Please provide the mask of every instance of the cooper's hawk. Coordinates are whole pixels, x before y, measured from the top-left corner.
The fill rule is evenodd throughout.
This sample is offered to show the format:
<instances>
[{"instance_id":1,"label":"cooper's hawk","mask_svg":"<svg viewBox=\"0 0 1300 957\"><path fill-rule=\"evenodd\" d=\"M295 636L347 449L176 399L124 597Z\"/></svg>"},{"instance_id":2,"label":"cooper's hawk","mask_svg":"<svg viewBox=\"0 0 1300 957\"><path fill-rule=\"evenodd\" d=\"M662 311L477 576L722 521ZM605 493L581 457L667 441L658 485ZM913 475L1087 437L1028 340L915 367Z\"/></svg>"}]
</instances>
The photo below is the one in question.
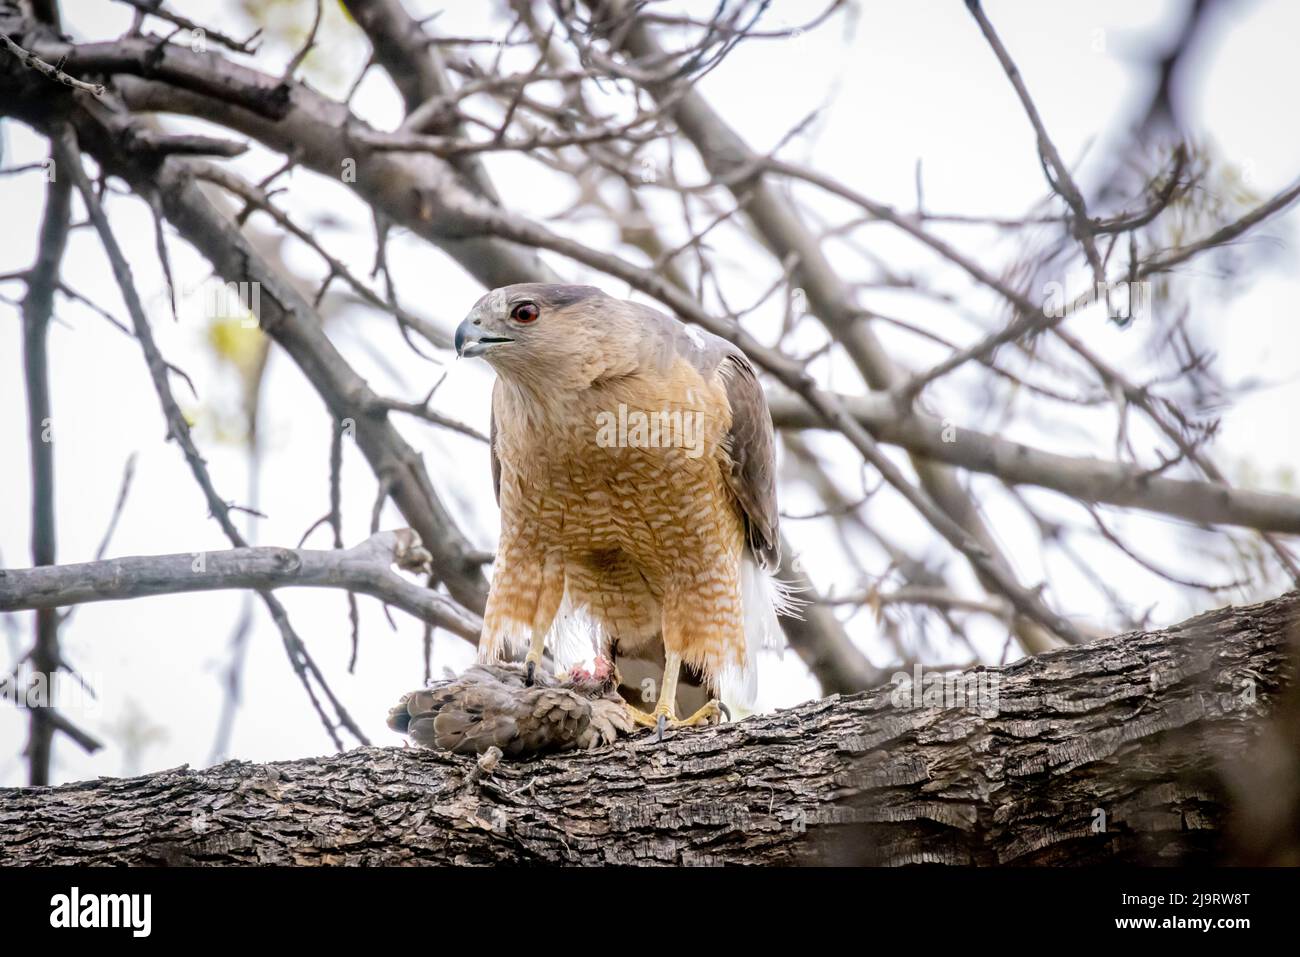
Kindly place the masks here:
<instances>
[{"instance_id":1,"label":"cooper's hawk","mask_svg":"<svg viewBox=\"0 0 1300 957\"><path fill-rule=\"evenodd\" d=\"M680 721L674 712L680 671L685 666L700 674L711 694L750 704L756 691L755 658L760 645L779 643L782 593L771 576L779 557L773 434L768 408L754 368L737 346L643 305L612 298L591 286L520 284L494 290L481 298L455 332L458 355L483 357L499 373L492 397L491 459L494 486L501 511L501 534L480 648L482 660L497 660L506 649L526 646L529 674L541 659L548 633L557 642L591 624L601 651L615 660L664 658L654 714L634 711L637 722L653 726L713 723L721 716L717 699Z\"/></svg>"}]
</instances>

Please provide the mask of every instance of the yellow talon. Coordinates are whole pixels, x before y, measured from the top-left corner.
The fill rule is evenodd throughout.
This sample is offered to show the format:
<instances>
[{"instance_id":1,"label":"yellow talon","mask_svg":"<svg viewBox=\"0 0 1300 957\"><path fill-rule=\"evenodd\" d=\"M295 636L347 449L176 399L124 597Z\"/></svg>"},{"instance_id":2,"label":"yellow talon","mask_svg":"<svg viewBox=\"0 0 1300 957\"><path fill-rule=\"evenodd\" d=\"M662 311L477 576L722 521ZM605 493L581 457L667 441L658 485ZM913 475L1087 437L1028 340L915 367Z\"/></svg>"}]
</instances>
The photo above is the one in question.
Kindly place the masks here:
<instances>
[{"instance_id":1,"label":"yellow talon","mask_svg":"<svg viewBox=\"0 0 1300 957\"><path fill-rule=\"evenodd\" d=\"M638 726L656 730L661 741L664 730L700 726L712 726L720 723L722 717L726 712L725 706L715 699L707 703L687 718L683 719L677 718L672 708L661 704L651 714L627 704L627 709L633 723Z\"/></svg>"},{"instance_id":2,"label":"yellow talon","mask_svg":"<svg viewBox=\"0 0 1300 957\"><path fill-rule=\"evenodd\" d=\"M720 723L726 708L719 700L715 699L708 702L687 718L675 722L675 726L682 727L701 725L711 726Z\"/></svg>"},{"instance_id":3,"label":"yellow talon","mask_svg":"<svg viewBox=\"0 0 1300 957\"><path fill-rule=\"evenodd\" d=\"M652 728L656 727L656 718L652 715L630 704L625 704L626 709L633 724L641 727Z\"/></svg>"}]
</instances>

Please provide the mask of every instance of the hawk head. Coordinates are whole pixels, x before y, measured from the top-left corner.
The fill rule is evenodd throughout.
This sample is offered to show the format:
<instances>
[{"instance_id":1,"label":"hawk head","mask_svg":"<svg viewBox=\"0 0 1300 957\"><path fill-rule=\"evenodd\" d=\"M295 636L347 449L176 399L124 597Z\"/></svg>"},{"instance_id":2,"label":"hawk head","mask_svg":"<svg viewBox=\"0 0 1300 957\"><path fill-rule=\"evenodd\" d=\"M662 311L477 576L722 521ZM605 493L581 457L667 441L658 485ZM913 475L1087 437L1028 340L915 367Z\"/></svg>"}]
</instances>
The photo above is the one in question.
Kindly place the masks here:
<instances>
[{"instance_id":1,"label":"hawk head","mask_svg":"<svg viewBox=\"0 0 1300 957\"><path fill-rule=\"evenodd\" d=\"M481 297L455 332L455 347L459 356L485 358L499 374L509 378L538 378L557 386L571 381L581 385L593 357L615 353L620 340L626 343L635 326L621 317L617 302L594 286L559 284L524 283L494 289Z\"/></svg>"}]
</instances>

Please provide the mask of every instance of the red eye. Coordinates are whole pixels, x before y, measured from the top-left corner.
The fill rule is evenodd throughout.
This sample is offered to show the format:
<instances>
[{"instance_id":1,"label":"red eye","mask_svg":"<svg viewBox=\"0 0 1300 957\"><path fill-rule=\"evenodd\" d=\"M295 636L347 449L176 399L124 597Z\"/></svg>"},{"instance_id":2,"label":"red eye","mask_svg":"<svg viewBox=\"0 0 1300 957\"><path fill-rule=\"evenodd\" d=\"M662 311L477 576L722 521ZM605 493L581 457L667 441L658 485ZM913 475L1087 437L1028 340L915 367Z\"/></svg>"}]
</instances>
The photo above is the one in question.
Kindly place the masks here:
<instances>
[{"instance_id":1,"label":"red eye","mask_svg":"<svg viewBox=\"0 0 1300 957\"><path fill-rule=\"evenodd\" d=\"M509 316L514 320L521 323L530 323L536 320L540 314L539 308L534 303L528 302L523 302L514 306Z\"/></svg>"}]
</instances>

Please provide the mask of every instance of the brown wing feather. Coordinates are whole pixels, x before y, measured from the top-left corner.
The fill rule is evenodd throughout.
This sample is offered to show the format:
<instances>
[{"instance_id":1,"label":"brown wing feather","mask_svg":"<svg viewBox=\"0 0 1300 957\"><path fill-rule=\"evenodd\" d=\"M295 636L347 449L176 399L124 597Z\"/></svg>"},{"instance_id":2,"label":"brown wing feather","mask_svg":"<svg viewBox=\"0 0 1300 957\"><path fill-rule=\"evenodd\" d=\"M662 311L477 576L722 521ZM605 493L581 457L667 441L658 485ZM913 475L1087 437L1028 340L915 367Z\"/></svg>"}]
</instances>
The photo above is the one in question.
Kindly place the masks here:
<instances>
[{"instance_id":1,"label":"brown wing feather","mask_svg":"<svg viewBox=\"0 0 1300 957\"><path fill-rule=\"evenodd\" d=\"M497 426L495 412L495 401L497 387L494 383L493 398L490 411L490 427L489 440L491 471L495 498L498 504L500 503L501 463L497 451Z\"/></svg>"},{"instance_id":2,"label":"brown wing feather","mask_svg":"<svg viewBox=\"0 0 1300 957\"><path fill-rule=\"evenodd\" d=\"M732 419L727 448L730 467L726 477L730 488L744 514L750 547L760 566L769 571L776 570L780 560L779 516L776 500L775 451L773 427L765 397L754 368L745 356L733 353L724 358L718 369L724 378Z\"/></svg>"}]
</instances>

